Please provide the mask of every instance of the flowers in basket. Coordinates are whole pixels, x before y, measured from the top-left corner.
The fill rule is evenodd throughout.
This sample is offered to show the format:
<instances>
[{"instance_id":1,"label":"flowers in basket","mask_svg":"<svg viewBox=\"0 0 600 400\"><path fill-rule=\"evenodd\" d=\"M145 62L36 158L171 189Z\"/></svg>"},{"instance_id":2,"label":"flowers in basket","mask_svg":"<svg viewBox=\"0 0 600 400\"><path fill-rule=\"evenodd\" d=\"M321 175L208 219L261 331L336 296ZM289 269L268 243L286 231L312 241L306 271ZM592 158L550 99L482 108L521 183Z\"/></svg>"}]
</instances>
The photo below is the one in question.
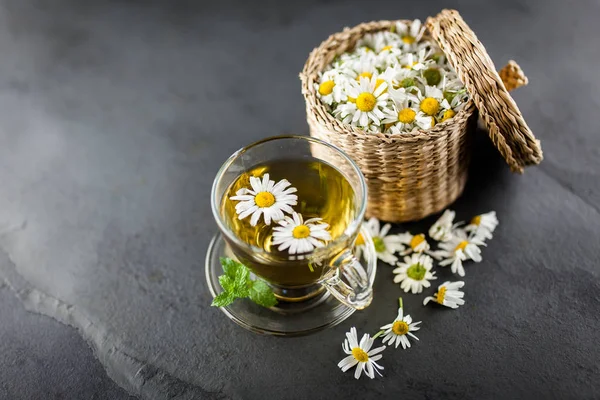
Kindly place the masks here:
<instances>
[{"instance_id":1,"label":"flowers in basket","mask_svg":"<svg viewBox=\"0 0 600 400\"><path fill-rule=\"evenodd\" d=\"M356 45L354 50L340 55L321 73L315 87L317 95L335 118L371 133L382 133L399 134L417 129L428 129L455 116L458 111L465 105L468 95L457 75L448 63L444 54L434 41L425 35L425 29L419 20L415 20L410 24L399 22L388 31L380 31L366 34Z\"/></svg>"}]
</instances>

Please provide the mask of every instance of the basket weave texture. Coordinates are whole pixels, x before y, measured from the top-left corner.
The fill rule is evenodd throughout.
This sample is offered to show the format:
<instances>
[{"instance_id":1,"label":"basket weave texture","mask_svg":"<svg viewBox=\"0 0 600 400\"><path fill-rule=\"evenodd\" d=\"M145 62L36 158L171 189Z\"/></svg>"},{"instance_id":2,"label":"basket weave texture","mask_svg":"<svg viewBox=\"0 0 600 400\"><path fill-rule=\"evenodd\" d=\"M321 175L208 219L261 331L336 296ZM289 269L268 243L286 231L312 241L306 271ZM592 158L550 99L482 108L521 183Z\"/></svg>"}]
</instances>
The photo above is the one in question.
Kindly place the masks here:
<instances>
[{"instance_id":1,"label":"basket weave texture","mask_svg":"<svg viewBox=\"0 0 600 400\"><path fill-rule=\"evenodd\" d=\"M368 200L367 215L376 217L381 220L393 222L402 222L418 220L443 210L460 196L465 186L470 158L470 143L477 117L477 110L471 98L453 118L439 124L428 130L417 130L401 134L367 133L361 129L344 123L334 118L317 96L315 85L319 78L318 74L338 55L353 49L357 41L367 33L390 29L398 21L376 21L361 24L334 34L311 52L300 76L306 104L307 121L312 136L333 144L345 151L358 165L365 176L368 188ZM507 66L503 72L512 89L526 83L526 78L514 62L512 67Z\"/></svg>"}]
</instances>

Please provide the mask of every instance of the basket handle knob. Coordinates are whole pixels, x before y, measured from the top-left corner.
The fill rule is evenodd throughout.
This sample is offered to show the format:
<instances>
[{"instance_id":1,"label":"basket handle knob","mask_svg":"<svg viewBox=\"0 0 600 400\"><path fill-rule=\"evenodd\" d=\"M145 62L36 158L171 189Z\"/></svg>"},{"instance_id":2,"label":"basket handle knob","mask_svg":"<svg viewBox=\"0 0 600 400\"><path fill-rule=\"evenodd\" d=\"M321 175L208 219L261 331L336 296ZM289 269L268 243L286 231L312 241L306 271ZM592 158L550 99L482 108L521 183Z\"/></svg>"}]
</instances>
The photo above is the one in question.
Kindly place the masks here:
<instances>
[{"instance_id":1,"label":"basket handle knob","mask_svg":"<svg viewBox=\"0 0 600 400\"><path fill-rule=\"evenodd\" d=\"M500 77L505 86L508 91L511 91L520 87L528 84L528 79L521 68L514 60L510 60L499 72Z\"/></svg>"}]
</instances>

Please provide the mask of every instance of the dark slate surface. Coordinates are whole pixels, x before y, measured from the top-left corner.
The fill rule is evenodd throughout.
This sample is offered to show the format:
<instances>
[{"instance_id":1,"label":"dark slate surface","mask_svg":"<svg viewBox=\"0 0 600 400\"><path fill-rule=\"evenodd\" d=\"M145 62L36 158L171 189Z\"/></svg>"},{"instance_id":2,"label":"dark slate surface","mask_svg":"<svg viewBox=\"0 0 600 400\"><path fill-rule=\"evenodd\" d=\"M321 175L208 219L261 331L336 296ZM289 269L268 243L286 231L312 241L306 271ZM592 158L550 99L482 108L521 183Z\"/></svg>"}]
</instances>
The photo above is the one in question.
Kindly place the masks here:
<instances>
[{"instance_id":1,"label":"dark slate surface","mask_svg":"<svg viewBox=\"0 0 600 400\"><path fill-rule=\"evenodd\" d=\"M297 76L309 51L331 32L369 19L426 17L447 6L458 8L498 64L514 57L530 77L531 85L514 94L532 129L542 141L546 159L540 167L527 170L524 176L512 176L483 135L478 139L469 187L454 207L462 218L494 208L502 221L495 238L484 251L484 263L467 268L467 304L457 311L420 307L421 297L404 295L406 307L415 318L424 321L419 343L409 351L385 351L385 379L354 381L350 374L341 374L335 365L343 356L339 345L350 325L371 333L394 316L399 289L391 283L391 270L380 267L374 305L335 328L308 337L285 340L253 335L232 325L221 313L206 306L209 300L201 271L185 280L197 287L198 315L170 309L173 332L157 327L157 335L176 338L191 346L188 357L168 357L179 352L169 340L128 344L132 350L159 349L152 363L174 372L159 392L140 391L148 398L176 398L186 394L200 398L390 398L600 398L598 333L600 305L598 260L600 223L600 139L597 112L600 105L600 80L597 73L600 5L596 2L516 1L296 3L288 2L179 2L107 1L102 2L6 0L0 2L0 144L0 204L21 204L35 224L35 207L48 193L56 220L66 219L83 195L92 209L109 210L101 193L55 192L47 190L86 184L90 176L78 174L78 162L87 161L104 181L130 193L139 189L118 187L118 183L138 177L135 165L145 169L151 183L154 174L173 182L169 196L153 191L153 202L140 202L137 206L160 212L192 209L194 216L166 215L175 221L169 228L193 238L196 247L182 255L176 241L152 229L139 232L141 239L122 250L119 235L112 235L97 252L101 259L116 257L113 263L159 259L163 263L200 260L215 228L209 213L208 186L221 162L238 147L263 137L288 132L307 132ZM6 287L0 290L0 399L123 399L129 396L109 379L87 345L72 328L24 310ZM52 265L40 265L39 273L28 276L35 285L48 290L61 283L52 280ZM54 144L48 137L70 144L55 165L37 157ZM143 295L124 306L133 314L145 307ZM56 241L55 252L73 253L68 238ZM433 220L402 227L421 230ZM127 207L121 207L115 218L127 219ZM141 376L161 374L149 366ZM94 290L93 280L77 290ZM177 269L169 271L171 281L177 281ZM40 243L28 242L33 254Z\"/></svg>"}]
</instances>

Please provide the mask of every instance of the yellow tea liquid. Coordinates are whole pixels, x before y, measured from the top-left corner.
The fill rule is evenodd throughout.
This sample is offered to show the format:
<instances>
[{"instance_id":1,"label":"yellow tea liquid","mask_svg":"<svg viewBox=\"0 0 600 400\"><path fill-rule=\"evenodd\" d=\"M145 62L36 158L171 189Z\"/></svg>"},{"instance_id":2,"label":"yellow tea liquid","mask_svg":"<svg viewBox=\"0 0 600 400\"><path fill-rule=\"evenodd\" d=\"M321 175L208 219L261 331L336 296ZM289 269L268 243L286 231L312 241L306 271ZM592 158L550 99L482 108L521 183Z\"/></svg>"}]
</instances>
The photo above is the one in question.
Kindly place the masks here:
<instances>
[{"instance_id":1,"label":"yellow tea liquid","mask_svg":"<svg viewBox=\"0 0 600 400\"><path fill-rule=\"evenodd\" d=\"M333 241L342 235L350 222L355 218L356 208L354 190L343 174L334 167L320 160L312 158L273 161L258 165L241 174L232 184L226 192L221 201L221 212L227 224L239 239L250 245L264 250L264 252L250 252L230 242L230 246L238 259L249 267L259 276L274 284L293 287L313 284L321 277L323 265L309 265L310 255L289 254L287 250L279 251L278 246L272 244L273 228L280 225L276 222L266 225L262 216L256 226L251 226L249 216L242 220L238 219L235 208L238 202L230 199L241 188L251 188L250 177L261 177L268 172L270 180L277 182L286 178L297 191L297 205L291 207L306 220L317 217L329 225L329 231Z\"/></svg>"}]
</instances>

